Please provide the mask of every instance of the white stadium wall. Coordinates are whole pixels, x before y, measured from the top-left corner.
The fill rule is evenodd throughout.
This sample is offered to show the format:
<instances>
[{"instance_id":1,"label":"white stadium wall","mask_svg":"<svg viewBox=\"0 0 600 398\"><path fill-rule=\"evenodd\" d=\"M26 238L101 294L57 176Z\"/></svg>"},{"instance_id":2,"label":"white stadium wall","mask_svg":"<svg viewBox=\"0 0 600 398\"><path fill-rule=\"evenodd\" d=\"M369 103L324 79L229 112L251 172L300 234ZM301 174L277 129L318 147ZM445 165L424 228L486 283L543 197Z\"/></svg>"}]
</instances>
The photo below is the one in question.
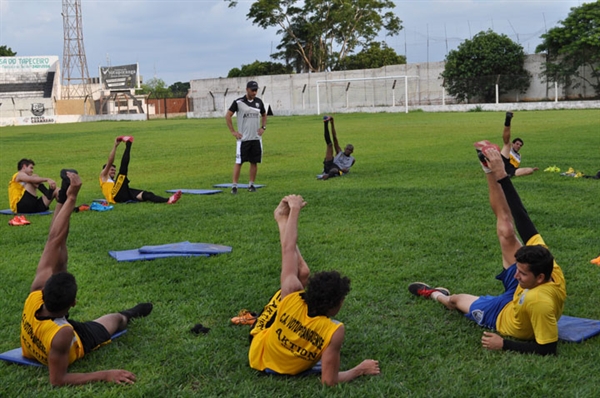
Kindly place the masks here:
<instances>
[{"instance_id":1,"label":"white stadium wall","mask_svg":"<svg viewBox=\"0 0 600 398\"><path fill-rule=\"evenodd\" d=\"M297 115L336 112L340 113L353 112L403 112L409 109L421 109L427 111L461 111L473 108L474 104L457 104L456 100L445 93L440 76L444 68L444 62L427 63L387 66L377 69L356 70L346 71L233 78L217 78L192 80L189 97L192 105L188 117L196 118L207 117L222 117L234 99L244 95L247 80L256 80L259 85L258 95L264 102L269 103L275 115ZM514 92L500 96L498 104L480 104L487 109L517 109L514 104L517 103L525 109L535 107L532 102L542 102L539 109L547 109L549 105L544 103L569 99L586 99L595 97L591 86L582 85L577 91L560 87L556 91L553 84L544 83L539 75L545 58L545 54L527 55L525 67L532 75L531 85L525 94ZM598 107L598 101L590 101L586 104L571 104L564 102L559 105L551 105L550 108L563 107ZM404 77L399 76L407 76L405 88Z\"/></svg>"}]
</instances>

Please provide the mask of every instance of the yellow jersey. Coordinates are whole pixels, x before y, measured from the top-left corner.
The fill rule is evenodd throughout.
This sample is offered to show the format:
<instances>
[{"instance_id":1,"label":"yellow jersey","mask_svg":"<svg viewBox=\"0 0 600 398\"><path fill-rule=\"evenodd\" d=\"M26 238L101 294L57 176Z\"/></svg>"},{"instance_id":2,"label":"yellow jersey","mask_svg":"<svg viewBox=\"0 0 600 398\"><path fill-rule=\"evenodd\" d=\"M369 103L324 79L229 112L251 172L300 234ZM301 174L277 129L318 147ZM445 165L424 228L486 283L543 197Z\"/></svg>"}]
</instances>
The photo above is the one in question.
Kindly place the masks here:
<instances>
[{"instance_id":1,"label":"yellow jersey","mask_svg":"<svg viewBox=\"0 0 600 398\"><path fill-rule=\"evenodd\" d=\"M252 340L249 352L250 367L263 372L267 368L281 374L295 375L312 368L321 358L323 352L328 346L334 333L342 324L334 321L325 316L308 317L308 306L301 297L300 291L289 294L278 304L276 318L271 326L255 334Z\"/></svg>"}]
</instances>

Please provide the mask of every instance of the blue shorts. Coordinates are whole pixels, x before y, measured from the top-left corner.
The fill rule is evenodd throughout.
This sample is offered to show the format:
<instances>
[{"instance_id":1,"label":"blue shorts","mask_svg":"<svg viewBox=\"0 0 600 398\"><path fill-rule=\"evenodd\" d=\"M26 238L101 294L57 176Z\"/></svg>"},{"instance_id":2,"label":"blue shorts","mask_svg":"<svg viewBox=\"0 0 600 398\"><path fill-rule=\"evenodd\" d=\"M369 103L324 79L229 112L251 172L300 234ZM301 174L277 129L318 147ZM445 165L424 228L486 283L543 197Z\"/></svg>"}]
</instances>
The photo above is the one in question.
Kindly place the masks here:
<instances>
[{"instance_id":1,"label":"blue shorts","mask_svg":"<svg viewBox=\"0 0 600 398\"><path fill-rule=\"evenodd\" d=\"M515 263L495 277L502 282L506 291L498 296L481 296L470 305L469 312L464 315L479 325L490 329L495 330L497 318L503 309L513 298L519 282L514 278L517 269Z\"/></svg>"}]
</instances>

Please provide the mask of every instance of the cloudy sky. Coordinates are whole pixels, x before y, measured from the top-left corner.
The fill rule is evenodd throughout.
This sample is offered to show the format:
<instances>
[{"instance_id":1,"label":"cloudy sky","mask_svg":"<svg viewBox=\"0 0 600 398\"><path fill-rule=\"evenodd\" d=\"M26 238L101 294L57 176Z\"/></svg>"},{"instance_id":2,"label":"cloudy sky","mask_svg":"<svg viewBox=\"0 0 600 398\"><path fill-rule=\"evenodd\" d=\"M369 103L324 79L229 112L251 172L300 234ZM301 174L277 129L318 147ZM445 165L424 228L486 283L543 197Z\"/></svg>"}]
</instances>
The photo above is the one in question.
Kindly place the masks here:
<instances>
[{"instance_id":1,"label":"cloudy sky","mask_svg":"<svg viewBox=\"0 0 600 398\"><path fill-rule=\"evenodd\" d=\"M241 0L236 8L229 8L224 0L81 0L84 45L90 76L97 78L99 66L139 63L141 73L145 80L154 77L162 78L168 85L178 81L186 82L193 79L225 77L230 69L259 60L268 62L280 40L275 29L265 30L252 24L246 17L252 2ZM542 33L555 26L568 15L570 8L580 6L585 1L556 0L395 0L395 12L403 22L404 30L396 37L381 37L399 54L406 55L409 63L442 61L449 50L455 49L462 41L488 29L508 35L512 40L521 44L527 53L534 53ZM0 0L0 45L7 45L20 56L63 55L62 0Z\"/></svg>"}]
</instances>

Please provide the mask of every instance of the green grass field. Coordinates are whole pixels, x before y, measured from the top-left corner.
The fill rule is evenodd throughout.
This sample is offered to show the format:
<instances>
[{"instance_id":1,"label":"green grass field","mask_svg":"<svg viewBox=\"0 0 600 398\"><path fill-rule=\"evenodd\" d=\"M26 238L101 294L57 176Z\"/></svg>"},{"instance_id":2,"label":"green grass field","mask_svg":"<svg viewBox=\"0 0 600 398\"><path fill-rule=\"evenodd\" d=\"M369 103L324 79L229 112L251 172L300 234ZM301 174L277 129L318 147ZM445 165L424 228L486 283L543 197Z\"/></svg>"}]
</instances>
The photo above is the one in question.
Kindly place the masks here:
<instances>
[{"instance_id":1,"label":"green grass field","mask_svg":"<svg viewBox=\"0 0 600 398\"><path fill-rule=\"evenodd\" d=\"M59 396L106 397L266 396L411 397L597 397L600 368L600 337L580 344L560 343L557 358L484 350L480 344L482 330L459 314L407 293L408 283L418 280L473 294L498 294L503 287L493 278L502 266L495 230L495 219L488 205L486 182L471 143L483 139L500 142L504 117L502 112L348 114L335 117L341 144L354 143L357 162L349 175L328 181L316 181L325 150L320 116L272 117L264 139L264 163L260 165L257 183L268 185L256 193L222 194L206 196L186 195L174 206L147 203L118 205L111 212L84 212L72 215L69 243L69 270L78 277L78 303L70 312L73 319L86 320L152 300L155 310L148 318L133 321L125 336L71 366L72 373L122 367L138 375L133 387L104 383L57 389L50 387L46 370L0 363L1 397ZM34 158L38 175L57 178L61 168L77 168L83 180L80 204L102 197L97 178L116 135L135 135L130 168L131 185L160 194L175 188L211 188L213 184L230 182L235 146L223 119L207 119L50 125L0 128L0 172L7 184L20 157ZM342 352L342 369L348 369L368 357L380 360L381 376L361 378L334 388L322 387L318 378L279 378L263 376L248 367L248 327L230 325L228 320L244 307L258 312L279 285L280 253L277 228L271 213L281 198L290 193L302 194L308 203L300 219L299 245L312 271L337 269L352 279L352 289L338 318L346 324L346 339ZM600 167L600 110L570 111L520 111L513 120L513 136L524 139L522 166L539 166L539 173L513 180L531 217L563 269L569 290L564 314L600 319L597 291L600 269L589 261L600 254L598 203L600 180L575 179L541 171L549 166L571 167L593 176ZM8 227L9 216L1 216L0 305L0 352L19 346L19 318L48 232L49 216L31 216L29 227ZM173 258L120 264L107 255L109 250L122 250L187 240L233 246L233 253L207 258ZM193 335L189 330L198 322L212 330L206 335ZM0 208L9 208L6 189L0 191ZM243 165L241 182L247 182L248 165ZM118 148L117 165L124 149Z\"/></svg>"}]
</instances>

